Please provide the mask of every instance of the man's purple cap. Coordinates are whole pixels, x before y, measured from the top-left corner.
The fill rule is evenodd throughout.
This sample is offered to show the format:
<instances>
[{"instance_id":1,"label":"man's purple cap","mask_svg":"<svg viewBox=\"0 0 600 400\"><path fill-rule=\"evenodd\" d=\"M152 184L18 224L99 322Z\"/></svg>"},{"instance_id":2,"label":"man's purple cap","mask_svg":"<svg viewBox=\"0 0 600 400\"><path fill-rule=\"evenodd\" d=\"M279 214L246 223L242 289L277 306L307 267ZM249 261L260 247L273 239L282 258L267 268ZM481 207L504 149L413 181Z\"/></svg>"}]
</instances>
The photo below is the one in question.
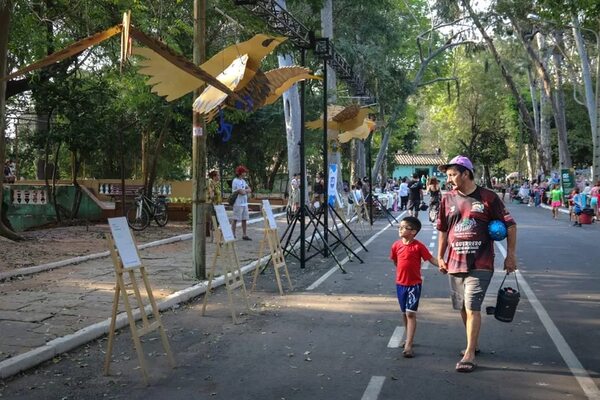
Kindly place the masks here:
<instances>
[{"instance_id":1,"label":"man's purple cap","mask_svg":"<svg viewBox=\"0 0 600 400\"><path fill-rule=\"evenodd\" d=\"M447 169L451 167L452 166L459 165L464 167L473 172L473 167L472 163L467 157L460 155L453 157L453 159L447 164L438 166L438 170L441 172L445 173Z\"/></svg>"}]
</instances>

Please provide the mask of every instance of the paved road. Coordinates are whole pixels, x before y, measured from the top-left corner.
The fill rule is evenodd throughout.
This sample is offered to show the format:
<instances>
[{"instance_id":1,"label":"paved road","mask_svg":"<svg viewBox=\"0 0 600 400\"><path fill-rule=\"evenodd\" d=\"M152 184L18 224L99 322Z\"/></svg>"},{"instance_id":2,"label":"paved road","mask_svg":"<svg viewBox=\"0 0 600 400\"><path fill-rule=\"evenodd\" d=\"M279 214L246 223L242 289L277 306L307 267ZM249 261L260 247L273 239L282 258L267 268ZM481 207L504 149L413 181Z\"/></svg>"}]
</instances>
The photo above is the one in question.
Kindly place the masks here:
<instances>
[{"instance_id":1,"label":"paved road","mask_svg":"<svg viewBox=\"0 0 600 400\"><path fill-rule=\"evenodd\" d=\"M200 318L201 298L164 314L178 366L175 370L169 369L156 336L146 339L144 345L151 366L152 386L143 386L128 331L118 335L111 377L102 376L101 369L105 340L96 341L12 380L4 382L0 396L13 399L88 398L141 399L184 398L247 399L323 399L472 398L476 396L492 399L599 399L600 371L598 262L600 251L595 244L600 234L600 225L571 227L566 220L553 221L546 210L511 204L511 209L519 225L518 255L522 298L514 323L505 324L485 315L477 370L472 374L458 374L453 370L465 341L459 316L451 310L446 279L433 268L424 269L424 291L420 309L414 359L404 359L398 346L402 335L400 316L394 294L394 267L388 259L389 246L397 236L396 228L389 229L382 221L376 225L376 237L368 246L364 264L353 262L346 264L347 274L342 274L330 263L319 257L303 272L291 264L296 290L283 297L277 296L271 270L261 277L259 291L250 296L254 311L245 315L241 324L233 325L228 313L224 291L220 290L211 298L207 316ZM419 239L432 248L437 245L435 230L425 221ZM503 273L496 273L485 304L492 305ZM325 280L316 279L334 267L333 273ZM499 248L496 269L501 269L501 252Z\"/></svg>"}]
</instances>

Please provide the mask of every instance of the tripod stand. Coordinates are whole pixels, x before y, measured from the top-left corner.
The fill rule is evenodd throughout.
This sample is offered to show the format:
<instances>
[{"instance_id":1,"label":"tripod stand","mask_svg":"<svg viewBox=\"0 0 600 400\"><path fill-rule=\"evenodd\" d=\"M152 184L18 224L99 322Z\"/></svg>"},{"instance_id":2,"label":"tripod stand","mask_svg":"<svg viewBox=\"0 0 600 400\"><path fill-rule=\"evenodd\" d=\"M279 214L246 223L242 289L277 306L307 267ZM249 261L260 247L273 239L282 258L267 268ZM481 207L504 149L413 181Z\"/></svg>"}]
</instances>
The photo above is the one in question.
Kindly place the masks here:
<instances>
[{"instance_id":1,"label":"tripod stand","mask_svg":"<svg viewBox=\"0 0 600 400\"><path fill-rule=\"evenodd\" d=\"M322 211L315 213L306 205L302 205L304 214L309 220L306 226L313 226L314 229L311 238L308 242L308 246L307 250L314 249L315 253L308 257L305 257L304 261L307 261L324 251L327 254L331 254L341 271L346 273L340 261L329 244L325 241L324 236L319 227L319 225L331 235L345 247L346 251L350 253L362 262L364 261L358 257L333 231L320 220L319 216L324 214ZM293 233L302 216L302 209L298 209L291 222L286 229L283 234L280 241L284 250L285 255L289 254L298 260L302 262L301 257L296 254L295 249L301 237L296 238L292 244ZM314 243L314 237L318 237L323 246L323 249L318 249Z\"/></svg>"},{"instance_id":2,"label":"tripod stand","mask_svg":"<svg viewBox=\"0 0 600 400\"><path fill-rule=\"evenodd\" d=\"M364 250L368 252L368 250L347 224L344 217L343 219L334 207L328 207L329 214L336 232L336 234L321 221L321 216L324 215L323 207L315 214L317 223L327 229L329 233L335 240L333 243L329 243L329 246L334 250L338 248L341 244L343 246L350 260L354 256L363 264L363 260L345 244L346 239L351 236L357 241ZM349 233L345 236L340 232L339 225L336 221L336 217ZM311 244L315 236L315 232L313 232L310 242Z\"/></svg>"},{"instance_id":3,"label":"tripod stand","mask_svg":"<svg viewBox=\"0 0 600 400\"><path fill-rule=\"evenodd\" d=\"M369 193L366 198L366 200L371 207L371 209L374 205L378 207L378 208L386 218L390 224L390 225L394 226L392 220L396 222L397 223L399 222L391 213L379 200L377 197L372 195L372 193Z\"/></svg>"}]
</instances>

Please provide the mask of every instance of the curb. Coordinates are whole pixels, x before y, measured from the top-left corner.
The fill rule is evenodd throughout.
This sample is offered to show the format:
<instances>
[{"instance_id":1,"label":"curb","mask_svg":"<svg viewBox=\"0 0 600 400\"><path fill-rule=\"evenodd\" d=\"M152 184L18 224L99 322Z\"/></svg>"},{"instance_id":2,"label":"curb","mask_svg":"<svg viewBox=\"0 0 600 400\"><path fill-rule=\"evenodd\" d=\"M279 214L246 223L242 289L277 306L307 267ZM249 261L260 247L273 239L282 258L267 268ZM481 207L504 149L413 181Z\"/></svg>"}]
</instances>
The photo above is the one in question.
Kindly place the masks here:
<instances>
[{"instance_id":1,"label":"curb","mask_svg":"<svg viewBox=\"0 0 600 400\"><path fill-rule=\"evenodd\" d=\"M50 341L42 346L0 362L0 379L5 379L25 370L36 366L62 353L66 352L103 336L109 332L111 317L105 320L83 328L76 332ZM174 293L157 304L160 312L170 309L178 304L186 302L206 292L208 281L204 281L182 290ZM115 331L128 325L128 320L125 312L121 312L117 317ZM254 270L259 260L257 260L242 267L241 270L243 275ZM213 289L225 284L224 276L219 276L213 280ZM136 308L133 313L136 320L141 319L141 311ZM144 310L147 316L151 314L151 306L147 305ZM267 255L259 259L261 263L269 259L271 255Z\"/></svg>"},{"instance_id":2,"label":"curb","mask_svg":"<svg viewBox=\"0 0 600 400\"><path fill-rule=\"evenodd\" d=\"M22 268L0 273L0 282L19 276L25 276L58 268L100 258L108 257L110 255L109 251L102 252L68 259L36 266ZM140 250L148 248L192 239L193 235L190 233L176 236L169 238L143 244L139 245L138 248ZM259 218L249 219L247 224L254 224L263 220L260 216ZM276 217L285 215L285 211L274 215Z\"/></svg>"}]
</instances>

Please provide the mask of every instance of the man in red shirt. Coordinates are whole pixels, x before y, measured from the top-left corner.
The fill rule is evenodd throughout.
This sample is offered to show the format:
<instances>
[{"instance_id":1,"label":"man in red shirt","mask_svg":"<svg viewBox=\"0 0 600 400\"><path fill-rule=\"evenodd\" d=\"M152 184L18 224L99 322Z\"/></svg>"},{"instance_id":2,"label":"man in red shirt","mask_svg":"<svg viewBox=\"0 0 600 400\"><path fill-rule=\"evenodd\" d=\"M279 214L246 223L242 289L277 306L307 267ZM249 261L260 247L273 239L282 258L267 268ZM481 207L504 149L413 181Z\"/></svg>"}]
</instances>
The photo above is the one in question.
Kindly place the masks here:
<instances>
[{"instance_id":1,"label":"man in red shirt","mask_svg":"<svg viewBox=\"0 0 600 400\"><path fill-rule=\"evenodd\" d=\"M453 185L454 190L444 195L440 206L437 227L439 232L438 261L440 268L449 274L453 307L460 311L466 331L467 346L461 359L456 366L457 372L472 372L475 367L475 356L478 351L478 340L481 323L481 306L494 270L494 243L488 233L488 223L493 220L503 220L507 228L507 255L504 262L504 269L508 272L516 271L516 224L495 192L479 186L474 182L473 165L467 157L457 156L448 163L437 168L447 174L447 181Z\"/></svg>"},{"instance_id":2,"label":"man in red shirt","mask_svg":"<svg viewBox=\"0 0 600 400\"><path fill-rule=\"evenodd\" d=\"M406 331L406 339L403 352L404 358L412 358L414 354L412 349L414 336L416 329L416 315L418 307L422 285L421 268L421 260L428 261L437 266L437 261L431 254L424 244L414 238L421 229L421 224L417 217L408 216L401 221L399 228L399 235L400 239L394 242L391 248L390 258L396 266L396 277L397 295L401 310L403 314L403 319Z\"/></svg>"}]
</instances>

